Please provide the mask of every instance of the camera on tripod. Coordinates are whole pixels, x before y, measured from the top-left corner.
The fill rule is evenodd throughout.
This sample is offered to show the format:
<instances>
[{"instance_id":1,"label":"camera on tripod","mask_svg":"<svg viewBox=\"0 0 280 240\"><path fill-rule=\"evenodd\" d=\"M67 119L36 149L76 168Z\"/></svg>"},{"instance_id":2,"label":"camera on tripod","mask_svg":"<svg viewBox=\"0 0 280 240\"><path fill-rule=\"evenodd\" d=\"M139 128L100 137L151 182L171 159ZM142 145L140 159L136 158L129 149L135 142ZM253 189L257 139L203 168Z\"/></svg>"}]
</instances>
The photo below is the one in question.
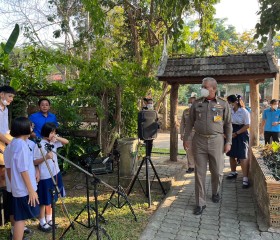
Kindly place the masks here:
<instances>
[{"instance_id":1,"label":"camera on tripod","mask_svg":"<svg viewBox=\"0 0 280 240\"><path fill-rule=\"evenodd\" d=\"M138 113L138 137L142 140L151 140L156 139L158 130L159 129L158 118L157 112L153 110L143 110Z\"/></svg>"},{"instance_id":2,"label":"camera on tripod","mask_svg":"<svg viewBox=\"0 0 280 240\"><path fill-rule=\"evenodd\" d=\"M103 174L112 173L113 171L113 156L111 155L104 157L99 156L101 149L99 149L90 154L85 154L78 157L78 161L81 166L86 168L90 173L99 174Z\"/></svg>"}]
</instances>

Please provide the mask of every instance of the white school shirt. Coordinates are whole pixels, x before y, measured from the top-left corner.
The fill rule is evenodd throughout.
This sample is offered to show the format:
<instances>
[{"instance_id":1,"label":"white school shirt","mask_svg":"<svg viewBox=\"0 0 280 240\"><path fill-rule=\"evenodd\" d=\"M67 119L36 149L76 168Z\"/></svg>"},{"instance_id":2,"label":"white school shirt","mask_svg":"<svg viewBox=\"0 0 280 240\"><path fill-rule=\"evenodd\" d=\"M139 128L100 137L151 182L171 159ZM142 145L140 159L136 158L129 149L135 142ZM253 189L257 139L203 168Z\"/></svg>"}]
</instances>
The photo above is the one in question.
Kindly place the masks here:
<instances>
[{"instance_id":1,"label":"white school shirt","mask_svg":"<svg viewBox=\"0 0 280 240\"><path fill-rule=\"evenodd\" d=\"M29 194L26 186L21 175L22 172L28 172L29 178L34 191L37 191L37 186L35 174L35 168L33 160L33 153L32 149L28 144L28 142L23 140L19 138L14 138L10 144L9 143L9 148L10 158L8 158L8 167L10 163L11 173L11 189L13 197L24 197Z\"/></svg>"},{"instance_id":2,"label":"white school shirt","mask_svg":"<svg viewBox=\"0 0 280 240\"><path fill-rule=\"evenodd\" d=\"M9 133L8 117L8 109L6 106L3 110L1 106L0 107L0 133L5 134Z\"/></svg>"},{"instance_id":3,"label":"white school shirt","mask_svg":"<svg viewBox=\"0 0 280 240\"><path fill-rule=\"evenodd\" d=\"M7 170L6 170L7 168L11 168L11 160L12 156L11 149L11 144L9 144L5 149L4 154L5 170L5 176L6 186L6 190L7 192L11 192L11 186L10 181L8 177ZM31 155L32 153L32 158L33 160L33 156L35 144L34 142L28 139L26 141L28 145L32 150Z\"/></svg>"},{"instance_id":4,"label":"white school shirt","mask_svg":"<svg viewBox=\"0 0 280 240\"><path fill-rule=\"evenodd\" d=\"M54 148L51 150L54 152L57 152L57 148L61 147L63 146L61 142L59 141L54 142L56 143L49 143L47 140L43 139L40 141L42 147L41 147L42 153L36 144L34 151L34 160L39 159L43 157L42 154L43 152L44 157L47 153L47 149L46 151L45 146L46 144L50 144L54 145ZM47 159L48 164L50 168L51 172L53 176L57 175L60 171L58 164L57 155L54 153L53 154L53 159ZM51 178L51 176L48 169L46 164L45 161L38 165L40 173L40 180L43 180Z\"/></svg>"},{"instance_id":5,"label":"white school shirt","mask_svg":"<svg viewBox=\"0 0 280 240\"><path fill-rule=\"evenodd\" d=\"M233 109L232 110L232 124L243 125L243 124L246 125L250 124L250 113L244 108L238 108L238 109L235 113Z\"/></svg>"}]
</instances>

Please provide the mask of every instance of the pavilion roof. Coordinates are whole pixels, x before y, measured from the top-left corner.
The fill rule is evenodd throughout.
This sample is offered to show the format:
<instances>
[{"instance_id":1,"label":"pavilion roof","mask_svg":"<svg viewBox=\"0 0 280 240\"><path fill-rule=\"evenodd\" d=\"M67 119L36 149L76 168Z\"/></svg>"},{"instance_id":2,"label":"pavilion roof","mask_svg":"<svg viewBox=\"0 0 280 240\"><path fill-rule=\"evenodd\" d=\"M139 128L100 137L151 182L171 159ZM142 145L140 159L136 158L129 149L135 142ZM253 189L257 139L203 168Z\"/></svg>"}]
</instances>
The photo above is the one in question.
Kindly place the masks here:
<instances>
[{"instance_id":1,"label":"pavilion roof","mask_svg":"<svg viewBox=\"0 0 280 240\"><path fill-rule=\"evenodd\" d=\"M259 80L263 80L266 78L275 78L278 71L278 67L275 59L271 53L267 52L268 53L248 54L229 55L221 56L195 57L185 57L183 56L168 58L162 61L157 76L159 81L166 81L170 84L175 83L188 84L201 83L201 80L205 77L213 77L220 83L247 83L250 79Z\"/></svg>"}]
</instances>

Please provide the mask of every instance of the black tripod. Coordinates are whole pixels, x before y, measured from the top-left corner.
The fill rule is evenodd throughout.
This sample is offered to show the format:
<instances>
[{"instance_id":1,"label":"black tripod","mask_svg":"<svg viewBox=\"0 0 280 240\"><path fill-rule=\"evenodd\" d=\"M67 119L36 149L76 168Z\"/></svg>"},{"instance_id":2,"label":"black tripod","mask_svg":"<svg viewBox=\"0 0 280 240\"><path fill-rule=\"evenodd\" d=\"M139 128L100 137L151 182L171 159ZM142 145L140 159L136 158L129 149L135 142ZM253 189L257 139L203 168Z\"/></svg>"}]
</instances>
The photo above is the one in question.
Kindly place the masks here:
<instances>
[{"instance_id":1,"label":"black tripod","mask_svg":"<svg viewBox=\"0 0 280 240\"><path fill-rule=\"evenodd\" d=\"M120 155L119 151L115 150L113 151L114 155L114 159L117 163L117 188L116 186L117 191L113 190L113 191L109 199L106 203L102 211L101 215L103 215L107 208L109 204L110 204L116 208L120 209L125 205L127 204L129 206L130 210L134 217L135 221L137 221L137 218L131 205L123 188L120 184L120 169L119 165L120 161ZM116 204L112 202L112 200L113 196L117 193L117 202ZM122 202L121 202L120 198L122 197L126 200Z\"/></svg>"},{"instance_id":2,"label":"black tripod","mask_svg":"<svg viewBox=\"0 0 280 240\"><path fill-rule=\"evenodd\" d=\"M145 161L146 169L146 193L144 190L140 181L140 185L148 200L149 208L151 205L151 190L150 186L149 169L149 162L159 183L161 187L162 191L165 196L166 192L163 186L155 168L151 160L151 155L153 143L153 140L145 140L144 143L145 143L146 155L142 160L140 165L138 169L136 174L129 185L127 194L128 196L131 192L137 178L139 180L138 176Z\"/></svg>"},{"instance_id":3,"label":"black tripod","mask_svg":"<svg viewBox=\"0 0 280 240\"><path fill-rule=\"evenodd\" d=\"M89 199L89 185L88 176L89 175L85 174L86 180L86 191L87 203L77 215L73 221L74 221L83 226L87 228L91 228L93 225L94 224L91 220L91 212L96 212L96 208L95 210L90 204ZM85 225L83 222L77 221L77 220L84 211L88 212L87 213L87 222ZM88 171L90 168L90 166L87 166ZM66 231L68 230L67 228Z\"/></svg>"},{"instance_id":4,"label":"black tripod","mask_svg":"<svg viewBox=\"0 0 280 240\"><path fill-rule=\"evenodd\" d=\"M82 209L78 215L79 216L84 210L85 209L90 209L94 210L96 215L95 218L95 224L91 224L89 219L88 221L88 225L85 225L81 224L86 227L90 225L92 226L92 230L88 236L87 239L91 239L90 238L94 231L96 234L97 240L104 239L112 240L104 228L99 225L100 217L103 218L103 217L99 215L98 208L98 200L97 183L101 183L116 192L118 192L118 190L112 187L108 184L98 178L92 173L85 170L76 164L56 152L52 152L64 160L77 168L88 176L92 177L93 181L90 183L94 185L94 198L95 204L94 208L90 207L89 203ZM63 237L70 228L72 226L69 226L62 234L60 238L61 239L63 239ZM122 195L123 196L121 192L120 195ZM88 187L87 190L88 192ZM89 215L89 210L88 213ZM77 216L76 219L77 221Z\"/></svg>"}]
</instances>

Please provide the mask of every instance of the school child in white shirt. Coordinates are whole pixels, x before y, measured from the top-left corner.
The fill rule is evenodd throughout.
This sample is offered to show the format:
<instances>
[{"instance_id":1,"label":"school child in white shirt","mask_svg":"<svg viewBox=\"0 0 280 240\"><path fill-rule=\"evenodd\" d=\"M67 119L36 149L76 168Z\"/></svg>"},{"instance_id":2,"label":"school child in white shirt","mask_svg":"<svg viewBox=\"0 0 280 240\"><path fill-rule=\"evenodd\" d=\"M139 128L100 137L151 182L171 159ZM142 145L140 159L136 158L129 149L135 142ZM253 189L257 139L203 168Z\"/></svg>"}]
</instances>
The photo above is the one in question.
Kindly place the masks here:
<instances>
[{"instance_id":1,"label":"school child in white shirt","mask_svg":"<svg viewBox=\"0 0 280 240\"><path fill-rule=\"evenodd\" d=\"M7 206L5 210L10 219L11 225L10 239L13 239L14 225L14 217L13 208L12 204L13 198L11 190L11 184L9 180L7 172L6 172L5 177L7 196L7 202L8 202ZM5 163L7 168L10 168L12 154L11 153L11 145L9 145L5 148L4 155ZM32 158L33 160L33 155L35 144L34 142L28 139L26 141L28 145L28 146L32 151ZM29 228L25 227L24 230L24 235L27 234L32 234L32 232ZM36 182L38 182L40 177L39 174L39 169L37 168L35 168L36 172ZM27 239L29 239L24 237L23 240Z\"/></svg>"},{"instance_id":2,"label":"school child in white shirt","mask_svg":"<svg viewBox=\"0 0 280 240\"><path fill-rule=\"evenodd\" d=\"M28 144L27 141L30 136L31 130L31 124L28 118L22 117L18 117L13 120L11 125L11 129L10 133L14 138L10 144L8 151L10 157L5 158L6 169L7 171L8 179L10 183L10 188L13 197L12 202L12 207L14 218L14 223L13 240L22 240L23 238L25 224L25 220L37 217L39 214L39 201L37 193L37 188L35 168L33 160L33 154L32 150Z\"/></svg>"},{"instance_id":3,"label":"school child in white shirt","mask_svg":"<svg viewBox=\"0 0 280 240\"><path fill-rule=\"evenodd\" d=\"M61 147L69 142L67 139L61 137L56 134L56 124L48 122L44 124L41 131L41 135L43 138L41 141L41 146L42 154L41 152L38 146L35 146L34 153L34 164L39 166L40 176L40 180L38 184L38 193L40 201L40 214L39 218L40 222L38 228L40 230L44 232L50 232L52 224L52 210L51 206L52 196L52 192L55 188L51 176L52 173L55 180L61 195L63 197L65 196L65 192L60 171L58 164L57 155L51 152L47 153L44 145L49 144L53 145L52 151L56 153L57 148ZM43 157L42 155L48 155L46 159L51 171L51 174L48 169ZM55 193L55 200L56 202L58 197Z\"/></svg>"}]
</instances>

